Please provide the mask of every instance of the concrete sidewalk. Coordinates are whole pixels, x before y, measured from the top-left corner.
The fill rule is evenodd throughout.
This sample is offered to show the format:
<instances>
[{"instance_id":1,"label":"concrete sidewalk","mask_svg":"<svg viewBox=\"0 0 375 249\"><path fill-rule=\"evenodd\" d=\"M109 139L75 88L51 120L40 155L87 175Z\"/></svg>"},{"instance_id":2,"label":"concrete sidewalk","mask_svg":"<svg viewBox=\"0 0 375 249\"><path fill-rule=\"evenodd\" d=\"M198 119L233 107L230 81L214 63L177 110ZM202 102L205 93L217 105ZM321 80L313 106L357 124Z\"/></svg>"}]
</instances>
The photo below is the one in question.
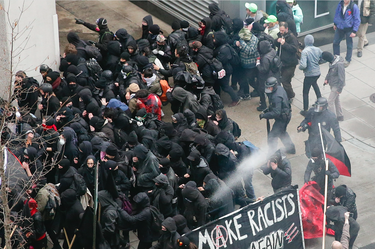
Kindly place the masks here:
<instances>
[{"instance_id":1,"label":"concrete sidewalk","mask_svg":"<svg viewBox=\"0 0 375 249\"><path fill-rule=\"evenodd\" d=\"M344 140L343 144L351 160L352 168L352 177L340 177L334 185L347 184L357 195L358 221L361 226L354 248L360 248L369 245L365 248L375 248L369 244L375 242L373 234L374 224L373 225L375 200L373 192L375 188L375 183L372 178L375 174L375 168L372 164L375 160L375 104L369 100L369 96L375 92L375 44L375 32L367 36L370 43L364 50L362 58L357 58L355 49L352 62L346 70L346 85L340 97L344 112L344 121L340 123L342 134ZM85 1L56 1L59 18L60 34L60 46L63 50L66 44L66 35L71 29L79 32L81 37L85 39L97 40L97 35L81 25L74 24L74 17L80 18L93 23L99 17L107 18L111 30L115 31L120 28L126 28L135 38L139 38L141 32L140 25L142 18L149 14L128 1ZM288 156L292 164L292 184L303 185L303 176L308 160L304 154L304 142L307 138L307 133L297 133L297 127L304 118L298 113L302 108L302 87L304 76L301 70L297 69L292 82L296 96L292 106L293 114L288 129L290 135L296 146L297 154ZM266 146L267 138L265 120L259 120L259 112L255 111L259 103L259 98L254 98L248 101L243 101L240 105L233 108L226 108L228 116L236 121L242 129L242 135L239 141L248 140L261 148ZM256 170L253 180L256 196L265 196L273 193L269 177ZM324 97L328 97L330 91L328 86L322 87L324 78L328 71L328 63L321 65L322 74L318 82ZM321 239L306 240L306 249L321 248ZM154 23L159 25L164 31L170 31L170 25L154 18ZM131 241L132 248L136 248L138 242L135 235L131 231ZM224 92L222 96L225 105L230 104L230 97ZM314 92L310 90L310 106L314 103L316 99ZM332 44L321 47L323 51L332 51ZM327 237L326 248L330 248L333 238ZM342 51L344 51L345 43L343 40L342 45ZM169 106L164 107L166 113ZM356 37L354 46L356 48Z\"/></svg>"}]
</instances>

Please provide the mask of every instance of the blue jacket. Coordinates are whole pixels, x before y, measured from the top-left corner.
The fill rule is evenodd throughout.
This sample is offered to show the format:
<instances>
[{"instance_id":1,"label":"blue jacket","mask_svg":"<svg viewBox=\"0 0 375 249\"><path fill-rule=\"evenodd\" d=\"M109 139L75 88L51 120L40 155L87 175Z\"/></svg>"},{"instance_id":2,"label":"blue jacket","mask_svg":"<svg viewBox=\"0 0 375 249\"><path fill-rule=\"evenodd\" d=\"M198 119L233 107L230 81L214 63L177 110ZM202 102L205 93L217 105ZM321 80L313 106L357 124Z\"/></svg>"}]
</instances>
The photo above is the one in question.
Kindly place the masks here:
<instances>
[{"instance_id":1,"label":"blue jacket","mask_svg":"<svg viewBox=\"0 0 375 249\"><path fill-rule=\"evenodd\" d=\"M360 20L360 12L358 6L352 1L351 1L346 10L344 15L342 11L343 10L344 2L345 1L341 0L337 7L335 14L334 21L334 23L338 29L343 29L354 32L357 32L361 21Z\"/></svg>"}]
</instances>

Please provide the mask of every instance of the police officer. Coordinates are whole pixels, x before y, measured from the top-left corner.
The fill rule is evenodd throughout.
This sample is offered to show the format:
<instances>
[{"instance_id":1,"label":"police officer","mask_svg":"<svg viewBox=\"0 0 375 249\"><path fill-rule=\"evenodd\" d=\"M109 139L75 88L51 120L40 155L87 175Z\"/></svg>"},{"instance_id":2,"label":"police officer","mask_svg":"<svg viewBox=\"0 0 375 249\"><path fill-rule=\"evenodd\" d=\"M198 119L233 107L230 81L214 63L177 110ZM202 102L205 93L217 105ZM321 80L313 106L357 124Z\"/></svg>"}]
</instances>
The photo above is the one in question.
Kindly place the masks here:
<instances>
[{"instance_id":1,"label":"police officer","mask_svg":"<svg viewBox=\"0 0 375 249\"><path fill-rule=\"evenodd\" d=\"M313 108L310 109L305 116L305 118L297 128L298 132L304 131L308 128L309 137L307 141L305 141L305 149L306 155L309 159L311 156L311 148L317 146L321 146L319 127L318 124L320 123L322 128L323 128L330 132L332 128L336 141L341 142L341 133L338 121L334 113L327 109L328 105L327 99L321 96L315 103Z\"/></svg>"},{"instance_id":2,"label":"police officer","mask_svg":"<svg viewBox=\"0 0 375 249\"><path fill-rule=\"evenodd\" d=\"M279 85L277 79L274 77L270 77L266 80L265 87L265 91L268 96L269 100L269 109L259 115L260 119L267 118L267 129L269 129L269 119L274 119L275 121L272 128L268 133L268 143L271 154L276 151L277 145L277 138L280 138L282 142L286 148L285 152L291 154L295 154L295 146L286 130L287 126L290 121L291 117L291 108L286 92L283 87Z\"/></svg>"}]
</instances>

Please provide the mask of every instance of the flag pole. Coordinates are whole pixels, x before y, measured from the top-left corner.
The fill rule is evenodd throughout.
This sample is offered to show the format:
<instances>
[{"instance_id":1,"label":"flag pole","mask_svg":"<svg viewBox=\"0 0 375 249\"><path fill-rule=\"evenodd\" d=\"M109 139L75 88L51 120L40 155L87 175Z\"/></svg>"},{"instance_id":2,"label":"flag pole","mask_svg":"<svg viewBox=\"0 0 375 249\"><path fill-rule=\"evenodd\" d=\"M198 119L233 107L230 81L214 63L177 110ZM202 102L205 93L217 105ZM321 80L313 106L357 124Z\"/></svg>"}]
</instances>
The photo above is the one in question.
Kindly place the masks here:
<instances>
[{"instance_id":1,"label":"flag pole","mask_svg":"<svg viewBox=\"0 0 375 249\"><path fill-rule=\"evenodd\" d=\"M324 146L322 130L321 129L321 123L318 123L319 130L321 142L322 149L323 151L325 166L325 170L324 175L325 173L324 199L323 219L323 228L322 226L323 232L322 249L325 249L326 233L326 211L327 207L328 183L328 175L325 174L326 171L328 171L328 160L327 160Z\"/></svg>"},{"instance_id":2,"label":"flag pole","mask_svg":"<svg viewBox=\"0 0 375 249\"><path fill-rule=\"evenodd\" d=\"M96 165L95 171L94 173L95 177L95 181L94 198L94 209L93 226L93 249L97 248L96 247L96 235L97 231L96 230L97 224L97 220L98 202L98 184L99 166L99 162L97 162Z\"/></svg>"}]
</instances>

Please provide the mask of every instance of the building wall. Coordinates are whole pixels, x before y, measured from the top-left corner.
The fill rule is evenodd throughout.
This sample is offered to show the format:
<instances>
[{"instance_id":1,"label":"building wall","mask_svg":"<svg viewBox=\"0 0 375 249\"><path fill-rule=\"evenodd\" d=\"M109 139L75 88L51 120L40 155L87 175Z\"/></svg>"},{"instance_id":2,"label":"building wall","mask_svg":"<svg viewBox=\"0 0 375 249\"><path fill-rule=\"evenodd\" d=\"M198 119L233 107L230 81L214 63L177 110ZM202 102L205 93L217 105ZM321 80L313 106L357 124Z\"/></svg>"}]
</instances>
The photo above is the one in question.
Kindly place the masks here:
<instances>
[{"instance_id":1,"label":"building wall","mask_svg":"<svg viewBox=\"0 0 375 249\"><path fill-rule=\"evenodd\" d=\"M2 63L0 70L0 97L7 98L9 91L11 54L13 59L12 69L13 75L19 70L25 71L27 75L35 78L41 80L39 69L39 64L48 64L52 69L57 69L59 64L60 58L58 28L58 21L56 13L55 0L39 0L35 1L23 0L0 0L0 3L3 8L0 15L0 32L7 35L0 36L0 55ZM14 25L16 23L13 35L11 25Z\"/></svg>"}]
</instances>

